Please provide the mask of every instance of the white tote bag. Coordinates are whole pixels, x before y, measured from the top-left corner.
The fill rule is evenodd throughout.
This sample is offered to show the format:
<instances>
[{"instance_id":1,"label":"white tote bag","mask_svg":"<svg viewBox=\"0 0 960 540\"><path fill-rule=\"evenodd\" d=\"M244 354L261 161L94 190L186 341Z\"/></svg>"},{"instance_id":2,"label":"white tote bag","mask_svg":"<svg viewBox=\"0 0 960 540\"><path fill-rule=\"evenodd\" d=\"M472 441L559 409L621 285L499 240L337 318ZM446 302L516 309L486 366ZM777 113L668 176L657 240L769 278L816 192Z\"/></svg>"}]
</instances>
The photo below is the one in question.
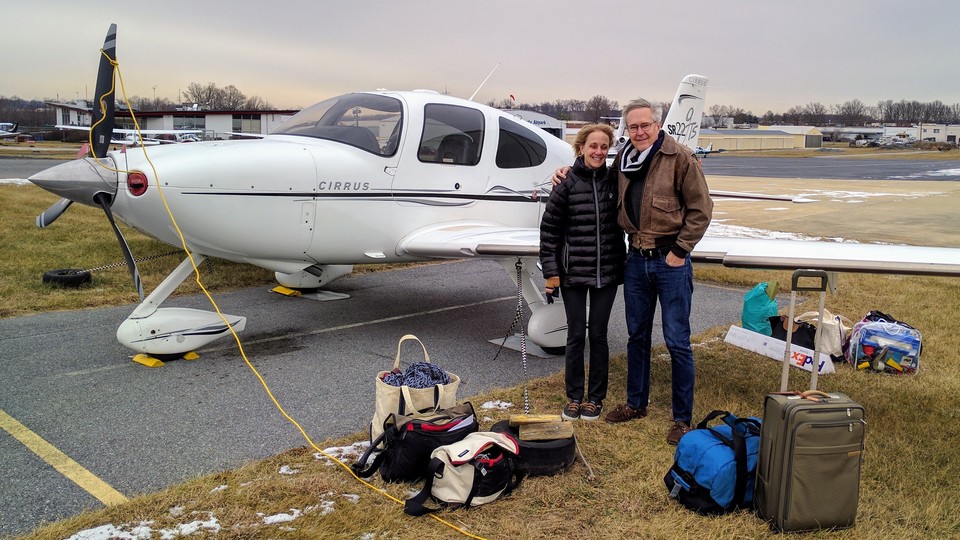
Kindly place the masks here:
<instances>
[{"instance_id":1,"label":"white tote bag","mask_svg":"<svg viewBox=\"0 0 960 540\"><path fill-rule=\"evenodd\" d=\"M824 309L823 317L819 340L818 348L821 353L833 356L843 356L843 345L849 336L851 331L852 324L850 320L843 316L834 314L828 310ZM817 321L818 315L818 311L810 311L800 315L794 319L798 322L808 322L815 325Z\"/></svg>"},{"instance_id":2,"label":"white tote bag","mask_svg":"<svg viewBox=\"0 0 960 540\"><path fill-rule=\"evenodd\" d=\"M400 363L401 351L404 341L412 340L421 345L425 362L430 363L430 358L423 343L414 335L409 334L402 337L398 343L396 356L392 371L380 371L375 378L375 412L371 423L370 434L371 443L383 432L383 423L391 413L397 416L397 423L404 423L405 419L421 416L427 416L437 411L455 406L457 402L457 392L460 382L459 376L448 372L449 382L445 384L438 384L424 388L412 388L406 385L396 386L384 382L384 377L392 373L400 373Z\"/></svg>"}]
</instances>

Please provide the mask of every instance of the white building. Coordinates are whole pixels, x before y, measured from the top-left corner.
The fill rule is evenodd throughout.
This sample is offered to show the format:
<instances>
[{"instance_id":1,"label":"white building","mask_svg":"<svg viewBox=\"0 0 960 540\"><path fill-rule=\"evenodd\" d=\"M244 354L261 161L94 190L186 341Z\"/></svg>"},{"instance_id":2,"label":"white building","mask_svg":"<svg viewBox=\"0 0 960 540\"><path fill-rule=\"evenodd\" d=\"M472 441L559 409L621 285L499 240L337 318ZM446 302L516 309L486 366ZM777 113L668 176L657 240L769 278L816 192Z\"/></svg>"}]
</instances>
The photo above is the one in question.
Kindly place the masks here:
<instances>
[{"instance_id":1,"label":"white building","mask_svg":"<svg viewBox=\"0 0 960 540\"><path fill-rule=\"evenodd\" d=\"M133 114L142 130L170 130L181 129L202 130L205 140L228 139L235 133L267 134L281 123L299 111L294 110L242 111L210 111L187 108L171 111L134 111L132 116L129 110L118 107L115 112L115 128L134 129ZM48 102L56 111L56 121L58 125L71 125L89 127L92 122L92 109L83 99L73 103Z\"/></svg>"}]
</instances>

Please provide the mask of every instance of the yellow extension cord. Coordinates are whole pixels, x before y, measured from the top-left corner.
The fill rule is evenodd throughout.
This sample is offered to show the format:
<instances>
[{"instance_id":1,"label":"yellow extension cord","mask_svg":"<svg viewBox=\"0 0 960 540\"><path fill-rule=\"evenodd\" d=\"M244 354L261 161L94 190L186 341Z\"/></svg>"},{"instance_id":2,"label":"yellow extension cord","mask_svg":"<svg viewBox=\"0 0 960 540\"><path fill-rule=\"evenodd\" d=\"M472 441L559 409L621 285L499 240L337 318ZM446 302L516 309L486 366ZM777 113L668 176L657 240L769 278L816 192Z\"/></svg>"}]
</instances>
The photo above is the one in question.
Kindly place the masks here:
<instances>
[{"instance_id":1,"label":"yellow extension cord","mask_svg":"<svg viewBox=\"0 0 960 540\"><path fill-rule=\"evenodd\" d=\"M400 500L381 489L358 477L348 465L325 452L316 445L298 422L287 413L273 394L266 382L248 358L243 348L240 338L231 325L223 315L214 299L201 282L199 270L187 246L183 235L166 201L156 169L149 157L138 122L126 94L118 61L111 58L101 48L101 53L109 60L118 77L112 78L110 91L106 95L96 96L97 103L101 111L105 110L104 96L114 94L115 86L114 81L118 78L125 103L128 107L142 148L156 180L156 186L161 199L180 240L182 249L190 260L196 277L196 282L219 316L229 329L237 344L240 353L246 364L260 382L270 399L284 417L293 424L312 448L321 454L339 465L361 484L395 502L402 505L404 501ZM432 518L460 533L467 537L479 540L486 540L482 537L474 535L433 514L427 514ZM93 130L105 117L101 117L91 128L88 137L89 146L93 148ZM94 156L95 161L102 167L116 173L128 173L131 171L122 171L109 167Z\"/></svg>"}]
</instances>

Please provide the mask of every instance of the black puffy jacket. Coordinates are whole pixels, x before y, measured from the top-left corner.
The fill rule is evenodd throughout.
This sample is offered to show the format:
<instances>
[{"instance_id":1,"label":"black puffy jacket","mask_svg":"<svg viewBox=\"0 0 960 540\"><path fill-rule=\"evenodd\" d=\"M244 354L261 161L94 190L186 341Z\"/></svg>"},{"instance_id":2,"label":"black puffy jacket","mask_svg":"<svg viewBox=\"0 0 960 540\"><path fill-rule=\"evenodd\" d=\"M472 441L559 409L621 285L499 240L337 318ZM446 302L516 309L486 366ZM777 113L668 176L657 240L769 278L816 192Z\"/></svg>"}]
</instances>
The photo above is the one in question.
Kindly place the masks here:
<instances>
[{"instance_id":1,"label":"black puffy jacket","mask_svg":"<svg viewBox=\"0 0 960 540\"><path fill-rule=\"evenodd\" d=\"M560 276L562 286L580 286L601 287L622 283L625 254L625 243L624 234L617 222L616 178L608 178L608 171L605 165L598 169L590 169L585 166L582 157L578 157L574 165L563 182L554 187L545 208L540 227L540 259L544 278Z\"/></svg>"}]
</instances>

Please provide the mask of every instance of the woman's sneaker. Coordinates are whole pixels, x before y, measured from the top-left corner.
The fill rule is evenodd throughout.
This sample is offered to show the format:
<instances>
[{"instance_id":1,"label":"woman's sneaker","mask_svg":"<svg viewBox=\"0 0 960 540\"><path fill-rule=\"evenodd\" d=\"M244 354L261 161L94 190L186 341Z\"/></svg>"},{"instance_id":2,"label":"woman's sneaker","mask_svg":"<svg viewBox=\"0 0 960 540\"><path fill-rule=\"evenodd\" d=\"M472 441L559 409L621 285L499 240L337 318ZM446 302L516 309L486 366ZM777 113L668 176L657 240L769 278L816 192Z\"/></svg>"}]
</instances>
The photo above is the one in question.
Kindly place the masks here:
<instances>
[{"instance_id":1,"label":"woman's sneaker","mask_svg":"<svg viewBox=\"0 0 960 540\"><path fill-rule=\"evenodd\" d=\"M561 414L561 417L566 420L575 420L581 418L581 403L575 400L569 402L564 408Z\"/></svg>"},{"instance_id":2,"label":"woman's sneaker","mask_svg":"<svg viewBox=\"0 0 960 540\"><path fill-rule=\"evenodd\" d=\"M592 421L596 420L600 417L603 407L602 402L597 402L589 401L580 406L580 419L587 421Z\"/></svg>"}]
</instances>

